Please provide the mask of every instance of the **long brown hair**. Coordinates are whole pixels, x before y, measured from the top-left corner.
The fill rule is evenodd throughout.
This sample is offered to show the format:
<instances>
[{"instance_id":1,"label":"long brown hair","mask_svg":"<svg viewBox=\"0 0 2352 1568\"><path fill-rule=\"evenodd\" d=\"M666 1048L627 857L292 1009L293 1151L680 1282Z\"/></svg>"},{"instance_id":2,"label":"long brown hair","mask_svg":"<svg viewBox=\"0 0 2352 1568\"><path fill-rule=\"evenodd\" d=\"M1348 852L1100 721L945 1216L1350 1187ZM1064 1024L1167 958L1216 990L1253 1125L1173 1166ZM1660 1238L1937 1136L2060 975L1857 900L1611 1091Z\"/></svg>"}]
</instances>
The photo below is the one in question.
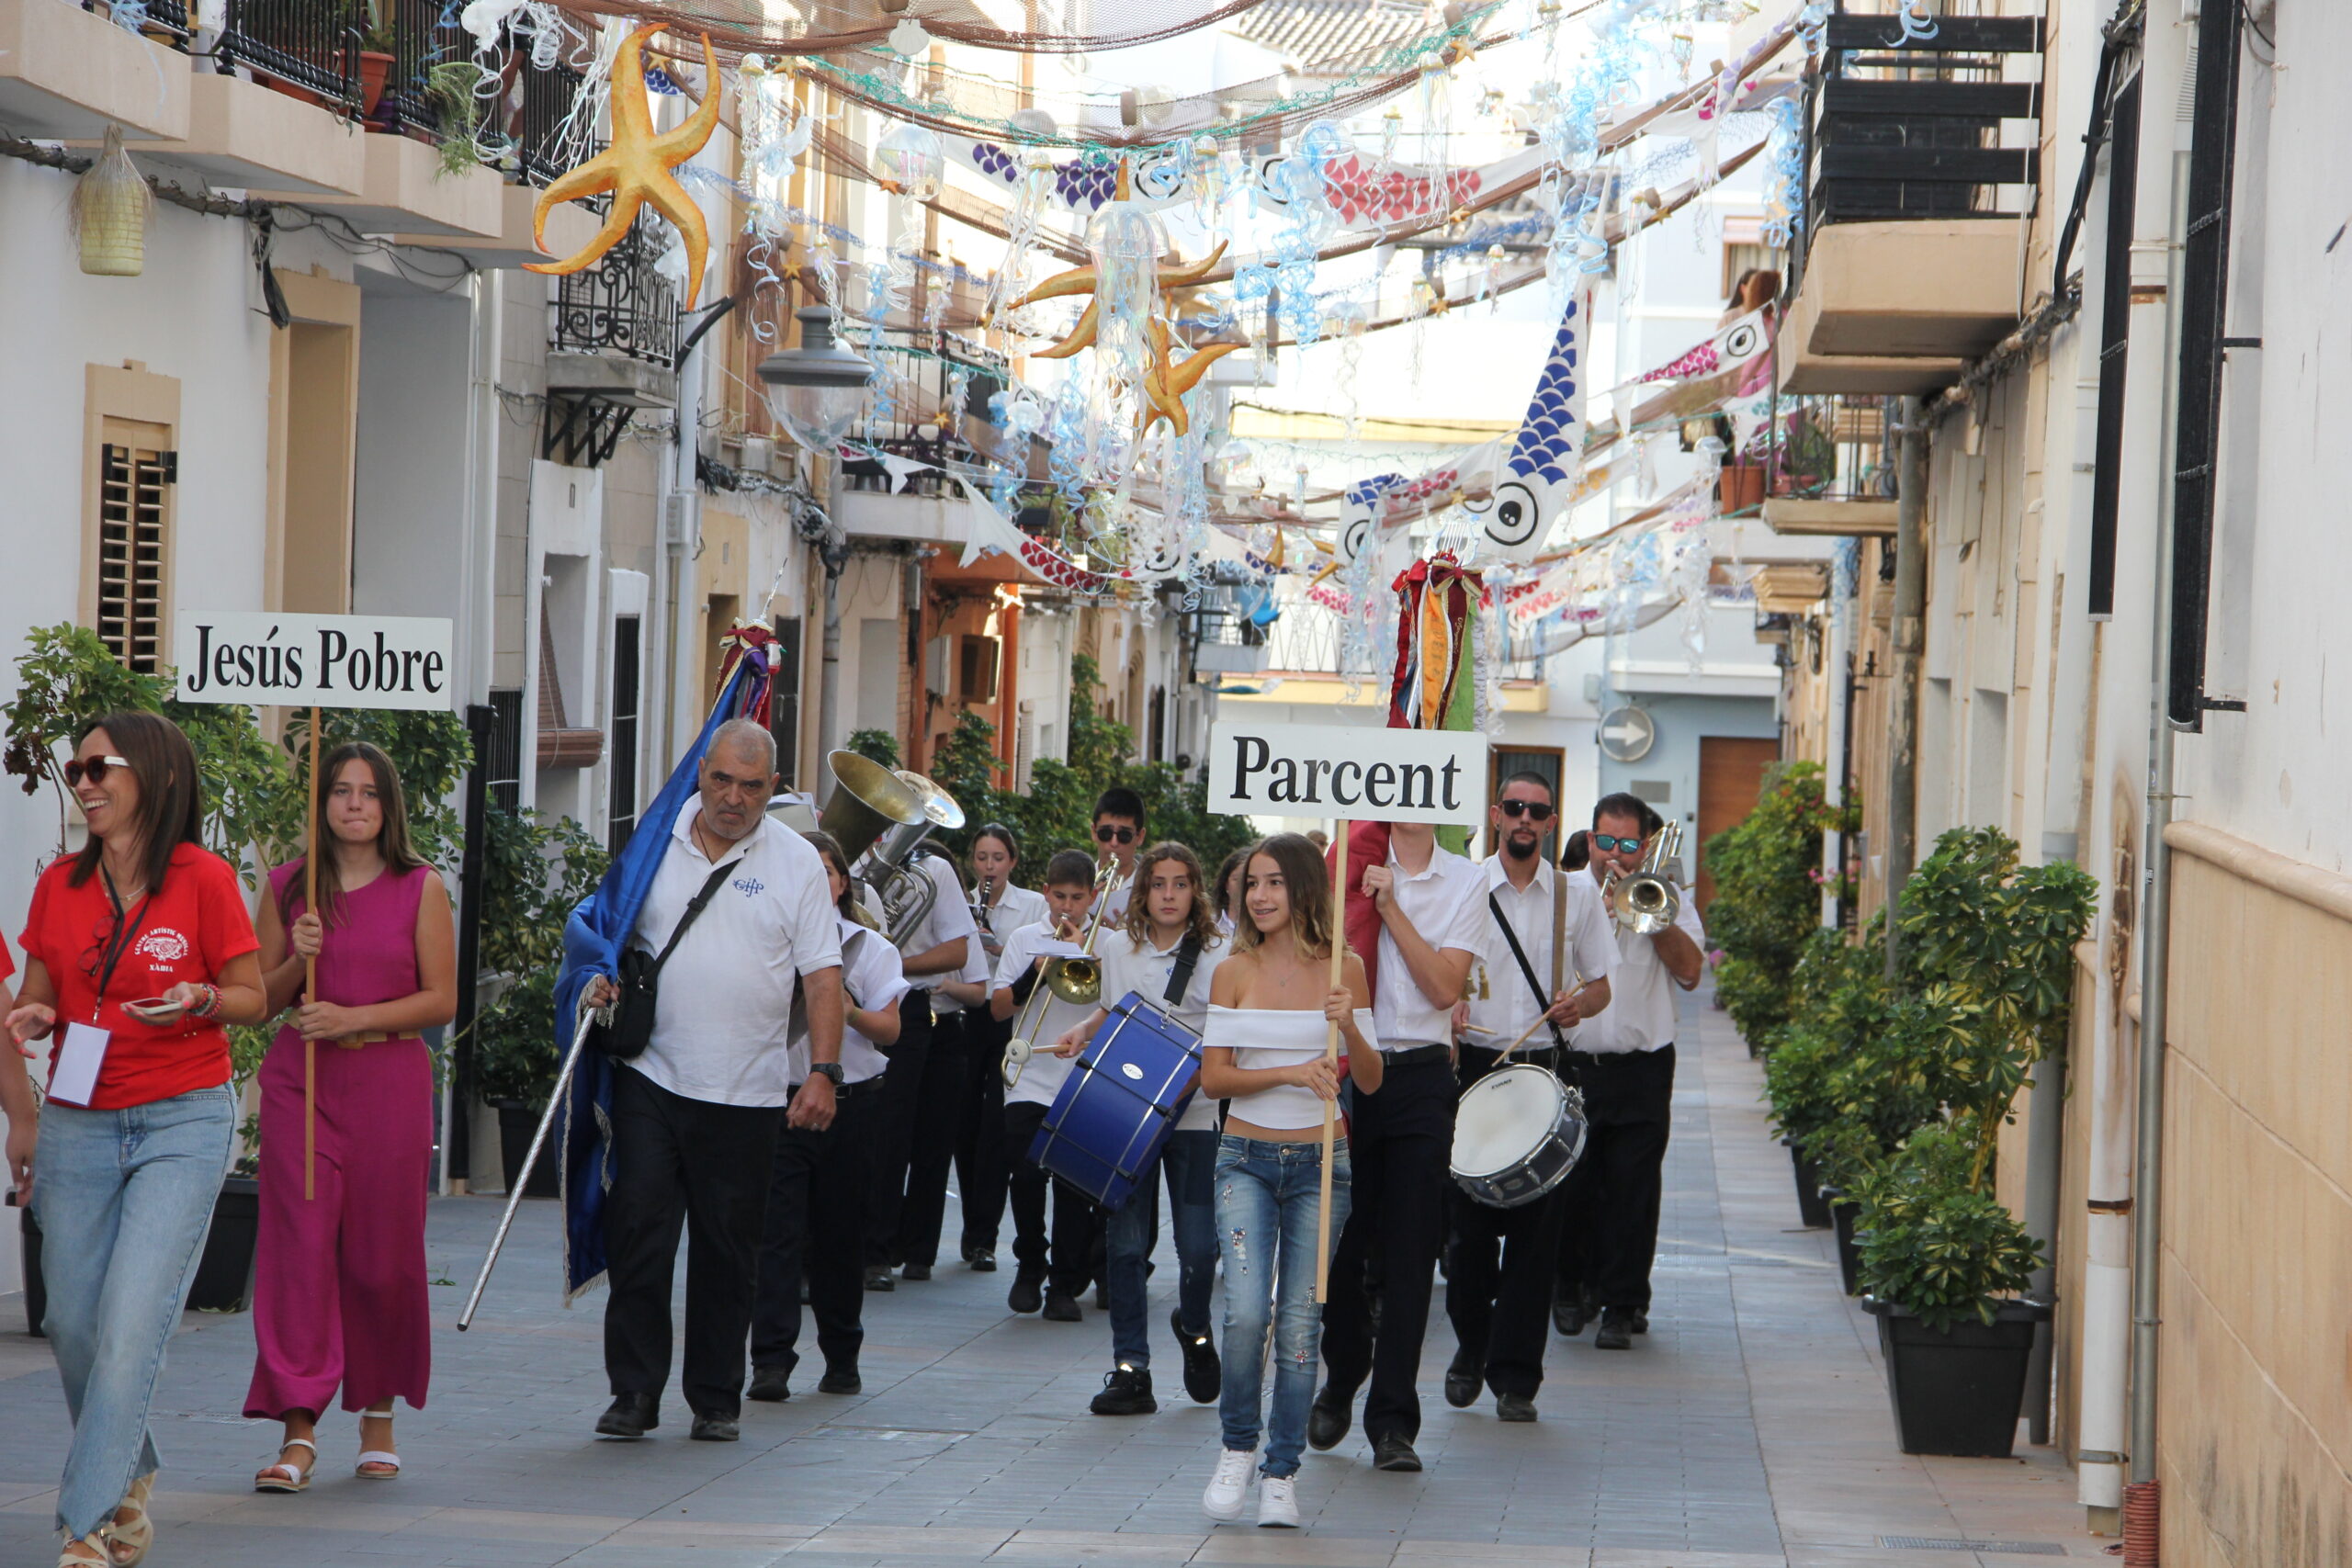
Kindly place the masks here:
<instances>
[{"instance_id":1,"label":"long brown hair","mask_svg":"<svg viewBox=\"0 0 2352 1568\"><path fill-rule=\"evenodd\" d=\"M327 807L334 783L346 762L366 762L379 796L381 821L375 845L385 863L385 874L403 874L427 864L414 851L409 834L403 795L395 762L379 747L362 739L337 744L324 758L312 782L312 818L314 833L322 844L331 830L327 825ZM331 851L320 856L317 875L321 918L328 925L341 923L344 897L337 858ZM279 897L280 917L290 924L294 917L292 907L303 879L288 876ZM307 853L291 863L299 867L306 857Z\"/></svg>"},{"instance_id":2,"label":"long brown hair","mask_svg":"<svg viewBox=\"0 0 2352 1568\"><path fill-rule=\"evenodd\" d=\"M1170 840L1151 845L1140 852L1131 884L1131 894L1122 924L1125 934L1141 949L1150 941L1151 924L1148 905L1148 885L1155 863L1168 861L1179 862L1192 881L1193 897L1185 931L1200 948L1214 946L1218 939L1214 910L1201 863L1191 848Z\"/></svg>"},{"instance_id":3,"label":"long brown hair","mask_svg":"<svg viewBox=\"0 0 2352 1568\"><path fill-rule=\"evenodd\" d=\"M1324 859L1304 835L1283 831L1260 840L1246 852L1245 868L1261 855L1272 860L1284 881L1289 897L1294 940L1303 956L1311 959L1329 958L1333 939L1329 870ZM1247 911L1245 890L1243 908L1237 917L1234 936L1236 952L1250 952L1260 946L1263 939Z\"/></svg>"},{"instance_id":4,"label":"long brown hair","mask_svg":"<svg viewBox=\"0 0 2352 1568\"><path fill-rule=\"evenodd\" d=\"M823 858L831 862L831 869L841 874L844 883L842 892L835 901L838 914L870 929L878 929L855 898L857 883L850 873L849 863L842 847L832 836L821 830L808 830L801 835Z\"/></svg>"},{"instance_id":5,"label":"long brown hair","mask_svg":"<svg viewBox=\"0 0 2352 1568\"><path fill-rule=\"evenodd\" d=\"M139 796L132 821L141 847L142 881L150 897L160 891L172 856L181 843L202 844L202 798L196 753L185 733L167 717L146 712L119 709L85 724L74 735L75 749L92 734L103 728L138 782ZM75 858L69 877L70 886L84 886L99 869L105 841L92 834Z\"/></svg>"}]
</instances>

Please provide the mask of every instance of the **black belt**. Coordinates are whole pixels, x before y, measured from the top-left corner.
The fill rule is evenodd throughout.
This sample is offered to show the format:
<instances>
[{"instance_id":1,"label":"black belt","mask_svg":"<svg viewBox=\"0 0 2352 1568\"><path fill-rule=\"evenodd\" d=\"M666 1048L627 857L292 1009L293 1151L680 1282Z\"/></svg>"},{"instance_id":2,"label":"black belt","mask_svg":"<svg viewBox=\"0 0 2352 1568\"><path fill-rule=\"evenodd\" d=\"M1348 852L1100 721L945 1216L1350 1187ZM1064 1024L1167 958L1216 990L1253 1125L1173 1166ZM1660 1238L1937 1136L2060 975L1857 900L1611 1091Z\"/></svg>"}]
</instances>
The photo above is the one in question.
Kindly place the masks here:
<instances>
[{"instance_id":1,"label":"black belt","mask_svg":"<svg viewBox=\"0 0 2352 1568\"><path fill-rule=\"evenodd\" d=\"M1569 1055L1580 1063L1599 1065L1625 1061L1653 1055L1661 1051L1672 1048L1674 1042L1669 1041L1656 1046L1625 1051L1594 1053L1571 1048Z\"/></svg>"},{"instance_id":2,"label":"black belt","mask_svg":"<svg viewBox=\"0 0 2352 1568\"><path fill-rule=\"evenodd\" d=\"M1512 1062L1528 1062L1540 1066L1550 1066L1555 1064L1558 1048L1548 1044L1539 1048L1524 1047L1510 1052L1509 1059ZM1503 1055L1501 1046L1491 1047L1466 1042L1462 1048L1464 1053L1475 1051L1499 1060Z\"/></svg>"},{"instance_id":3,"label":"black belt","mask_svg":"<svg viewBox=\"0 0 2352 1568\"><path fill-rule=\"evenodd\" d=\"M877 1074L871 1077L853 1083L839 1084L834 1087L834 1097L837 1102L848 1100L858 1095L878 1092L883 1085L888 1074ZM788 1092L796 1097L806 1083L793 1085Z\"/></svg>"},{"instance_id":4,"label":"black belt","mask_svg":"<svg viewBox=\"0 0 2352 1568\"><path fill-rule=\"evenodd\" d=\"M1399 1067L1450 1061L1453 1048L1447 1044L1436 1043L1380 1052L1384 1066Z\"/></svg>"}]
</instances>

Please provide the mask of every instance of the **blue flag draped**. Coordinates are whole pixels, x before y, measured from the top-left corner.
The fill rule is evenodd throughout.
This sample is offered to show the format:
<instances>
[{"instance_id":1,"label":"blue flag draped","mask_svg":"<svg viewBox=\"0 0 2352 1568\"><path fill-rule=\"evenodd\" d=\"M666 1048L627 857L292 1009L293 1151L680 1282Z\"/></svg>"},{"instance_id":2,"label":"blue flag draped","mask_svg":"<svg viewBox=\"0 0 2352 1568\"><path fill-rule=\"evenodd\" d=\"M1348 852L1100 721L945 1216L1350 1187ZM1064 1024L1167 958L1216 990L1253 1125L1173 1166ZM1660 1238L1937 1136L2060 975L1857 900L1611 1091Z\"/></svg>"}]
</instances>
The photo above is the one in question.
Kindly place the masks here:
<instances>
[{"instance_id":1,"label":"blue flag draped","mask_svg":"<svg viewBox=\"0 0 2352 1568\"><path fill-rule=\"evenodd\" d=\"M741 659L695 741L640 817L627 844L609 866L596 890L575 908L566 924L562 969L557 984L554 1028L559 1053L568 1051L575 1031L579 998L593 977L614 975L672 838L677 816L697 787L699 766L718 728L731 718L758 709L768 681L766 650L754 649ZM570 1084L561 1124L562 1185L565 1206L565 1298L568 1302L602 1281L607 1266L603 1217L615 1168L609 1123L615 1066L609 1057L592 1048L582 1053Z\"/></svg>"}]
</instances>

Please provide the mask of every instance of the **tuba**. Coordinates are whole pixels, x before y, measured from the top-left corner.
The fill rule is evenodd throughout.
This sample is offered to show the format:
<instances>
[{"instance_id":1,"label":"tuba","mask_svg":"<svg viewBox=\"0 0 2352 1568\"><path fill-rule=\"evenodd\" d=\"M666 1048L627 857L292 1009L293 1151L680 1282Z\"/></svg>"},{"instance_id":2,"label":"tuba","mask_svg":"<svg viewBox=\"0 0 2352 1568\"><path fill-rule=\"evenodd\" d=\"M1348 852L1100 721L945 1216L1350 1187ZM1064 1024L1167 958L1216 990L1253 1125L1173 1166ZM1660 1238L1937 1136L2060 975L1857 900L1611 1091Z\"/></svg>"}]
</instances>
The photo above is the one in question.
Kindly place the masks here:
<instances>
[{"instance_id":1,"label":"tuba","mask_svg":"<svg viewBox=\"0 0 2352 1568\"><path fill-rule=\"evenodd\" d=\"M1655 837L1639 870L1634 874L1613 880L1606 894L1611 916L1621 929L1636 935L1655 934L1671 925L1679 913L1680 895L1661 869L1679 853L1682 829L1679 820L1667 823Z\"/></svg>"},{"instance_id":2,"label":"tuba","mask_svg":"<svg viewBox=\"0 0 2352 1568\"><path fill-rule=\"evenodd\" d=\"M935 828L952 829L964 824L965 815L950 795L924 776L907 770L893 770L849 750L835 750L827 759L838 784L820 819L820 826L841 842L855 877L871 888L881 906L883 932L894 945L903 945L929 915L938 896L935 885L911 863L921 843Z\"/></svg>"}]
</instances>

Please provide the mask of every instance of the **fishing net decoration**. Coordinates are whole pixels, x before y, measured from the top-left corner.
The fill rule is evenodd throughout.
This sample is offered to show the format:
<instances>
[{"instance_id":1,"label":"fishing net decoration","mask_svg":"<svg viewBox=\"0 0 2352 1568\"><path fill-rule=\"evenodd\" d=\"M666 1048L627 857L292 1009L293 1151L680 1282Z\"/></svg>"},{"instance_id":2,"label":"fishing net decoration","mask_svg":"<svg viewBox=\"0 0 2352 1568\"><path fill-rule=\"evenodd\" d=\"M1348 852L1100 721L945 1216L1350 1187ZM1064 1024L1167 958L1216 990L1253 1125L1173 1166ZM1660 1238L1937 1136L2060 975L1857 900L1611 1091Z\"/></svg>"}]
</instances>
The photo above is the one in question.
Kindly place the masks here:
<instances>
[{"instance_id":1,"label":"fishing net decoration","mask_svg":"<svg viewBox=\"0 0 2352 1568\"><path fill-rule=\"evenodd\" d=\"M683 4L628 3L625 0L563 0L564 8L586 14L629 17L680 31L709 32L724 54L758 50L773 54L807 54L870 48L885 42L911 10L895 15L868 0L798 0L789 8L769 6L755 0L691 0ZM959 17L927 15L916 18L926 32L940 39L983 49L1031 53L1071 55L1124 49L1178 37L1248 12L1261 0L1124 0L1103 9L1118 25L1091 34L1080 28L1006 29L975 19L969 10ZM1040 19L1060 21L1047 7Z\"/></svg>"}]
</instances>

